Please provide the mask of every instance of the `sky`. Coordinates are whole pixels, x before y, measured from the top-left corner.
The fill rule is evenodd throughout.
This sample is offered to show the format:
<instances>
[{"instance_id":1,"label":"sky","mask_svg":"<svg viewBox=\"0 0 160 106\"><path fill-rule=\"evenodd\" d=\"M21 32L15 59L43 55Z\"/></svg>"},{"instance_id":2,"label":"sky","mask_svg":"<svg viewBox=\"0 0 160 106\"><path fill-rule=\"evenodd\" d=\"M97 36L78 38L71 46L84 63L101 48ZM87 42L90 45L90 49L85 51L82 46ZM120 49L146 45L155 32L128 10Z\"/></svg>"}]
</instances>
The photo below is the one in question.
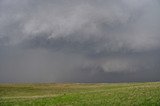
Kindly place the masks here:
<instances>
[{"instance_id":1,"label":"sky","mask_svg":"<svg viewBox=\"0 0 160 106\"><path fill-rule=\"evenodd\" d=\"M0 0L0 83L19 82L87 82L131 82L138 81L142 82L147 81L160 81L160 11L160 0Z\"/></svg>"}]
</instances>

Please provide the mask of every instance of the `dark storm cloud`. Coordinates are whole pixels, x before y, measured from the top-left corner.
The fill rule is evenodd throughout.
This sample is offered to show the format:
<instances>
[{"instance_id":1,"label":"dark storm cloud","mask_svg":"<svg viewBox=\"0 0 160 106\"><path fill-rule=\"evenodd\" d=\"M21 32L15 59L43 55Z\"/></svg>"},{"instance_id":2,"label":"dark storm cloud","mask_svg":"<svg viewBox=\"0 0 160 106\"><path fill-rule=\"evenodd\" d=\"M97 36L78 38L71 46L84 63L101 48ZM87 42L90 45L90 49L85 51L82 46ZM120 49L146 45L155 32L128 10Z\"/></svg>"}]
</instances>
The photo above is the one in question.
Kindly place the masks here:
<instances>
[{"instance_id":1,"label":"dark storm cloud","mask_svg":"<svg viewBox=\"0 0 160 106\"><path fill-rule=\"evenodd\" d=\"M160 73L159 69L160 57L159 55L160 51L160 20L159 22L160 16L159 12L160 8L159 0L98 0L41 0L37 1L29 0L0 0L0 75L0 82L57 82L61 81L82 82L110 82L133 81L155 81L159 80Z\"/></svg>"}]
</instances>

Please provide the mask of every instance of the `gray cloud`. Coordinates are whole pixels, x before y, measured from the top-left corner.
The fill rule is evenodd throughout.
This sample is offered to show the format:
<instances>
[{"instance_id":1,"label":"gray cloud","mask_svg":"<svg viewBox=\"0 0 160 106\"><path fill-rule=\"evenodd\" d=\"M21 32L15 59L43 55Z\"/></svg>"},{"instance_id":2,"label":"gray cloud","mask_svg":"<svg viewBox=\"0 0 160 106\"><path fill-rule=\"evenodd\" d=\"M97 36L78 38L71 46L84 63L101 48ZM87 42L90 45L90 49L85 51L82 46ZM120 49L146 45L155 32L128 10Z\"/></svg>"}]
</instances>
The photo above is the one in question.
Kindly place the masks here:
<instances>
[{"instance_id":1,"label":"gray cloud","mask_svg":"<svg viewBox=\"0 0 160 106\"><path fill-rule=\"evenodd\" d=\"M65 81L78 82L105 82L138 81L155 81L160 80L159 63L160 59L159 55L160 49L160 30L159 32L160 24L160 15L159 13L160 5L158 0L140 0L142 1L134 0L119 0L121 1L113 0L80 0L82 1L74 0L47 0L45 1L41 0L37 1L29 0L0 0L0 59L0 82L61 82Z\"/></svg>"}]
</instances>

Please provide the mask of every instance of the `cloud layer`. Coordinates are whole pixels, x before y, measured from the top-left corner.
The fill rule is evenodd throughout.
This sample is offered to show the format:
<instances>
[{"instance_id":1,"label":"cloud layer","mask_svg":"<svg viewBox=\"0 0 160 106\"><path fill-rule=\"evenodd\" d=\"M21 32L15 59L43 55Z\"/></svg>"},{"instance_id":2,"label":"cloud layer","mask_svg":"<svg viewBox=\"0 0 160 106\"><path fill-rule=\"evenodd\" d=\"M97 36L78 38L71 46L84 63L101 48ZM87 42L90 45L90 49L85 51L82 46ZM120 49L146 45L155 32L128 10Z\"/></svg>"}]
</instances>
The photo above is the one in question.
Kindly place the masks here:
<instances>
[{"instance_id":1,"label":"cloud layer","mask_svg":"<svg viewBox=\"0 0 160 106\"><path fill-rule=\"evenodd\" d=\"M160 68L159 66L160 58L159 54L160 50L160 30L159 32L160 24L160 16L159 12L160 8L160 2L157 0L119 0L121 1L113 0L80 0L82 1L74 0L41 0L37 1L33 0L0 0L0 75L0 82L68 82L100 82L145 81L155 81L160 80Z\"/></svg>"}]
</instances>

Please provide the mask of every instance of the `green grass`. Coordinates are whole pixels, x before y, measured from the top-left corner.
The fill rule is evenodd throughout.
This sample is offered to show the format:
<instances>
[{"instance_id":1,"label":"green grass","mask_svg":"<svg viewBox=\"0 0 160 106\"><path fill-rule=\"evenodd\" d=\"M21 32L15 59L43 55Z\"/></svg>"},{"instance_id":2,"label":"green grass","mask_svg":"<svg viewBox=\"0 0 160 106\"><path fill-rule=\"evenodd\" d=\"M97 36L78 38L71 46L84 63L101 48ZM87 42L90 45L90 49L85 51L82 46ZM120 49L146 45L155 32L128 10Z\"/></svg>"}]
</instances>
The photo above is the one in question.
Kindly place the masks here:
<instances>
[{"instance_id":1,"label":"green grass","mask_svg":"<svg viewBox=\"0 0 160 106\"><path fill-rule=\"evenodd\" d=\"M74 83L72 84L20 84L0 84L0 106L160 106L160 82L150 82L146 83L106 83L84 84Z\"/></svg>"}]
</instances>

